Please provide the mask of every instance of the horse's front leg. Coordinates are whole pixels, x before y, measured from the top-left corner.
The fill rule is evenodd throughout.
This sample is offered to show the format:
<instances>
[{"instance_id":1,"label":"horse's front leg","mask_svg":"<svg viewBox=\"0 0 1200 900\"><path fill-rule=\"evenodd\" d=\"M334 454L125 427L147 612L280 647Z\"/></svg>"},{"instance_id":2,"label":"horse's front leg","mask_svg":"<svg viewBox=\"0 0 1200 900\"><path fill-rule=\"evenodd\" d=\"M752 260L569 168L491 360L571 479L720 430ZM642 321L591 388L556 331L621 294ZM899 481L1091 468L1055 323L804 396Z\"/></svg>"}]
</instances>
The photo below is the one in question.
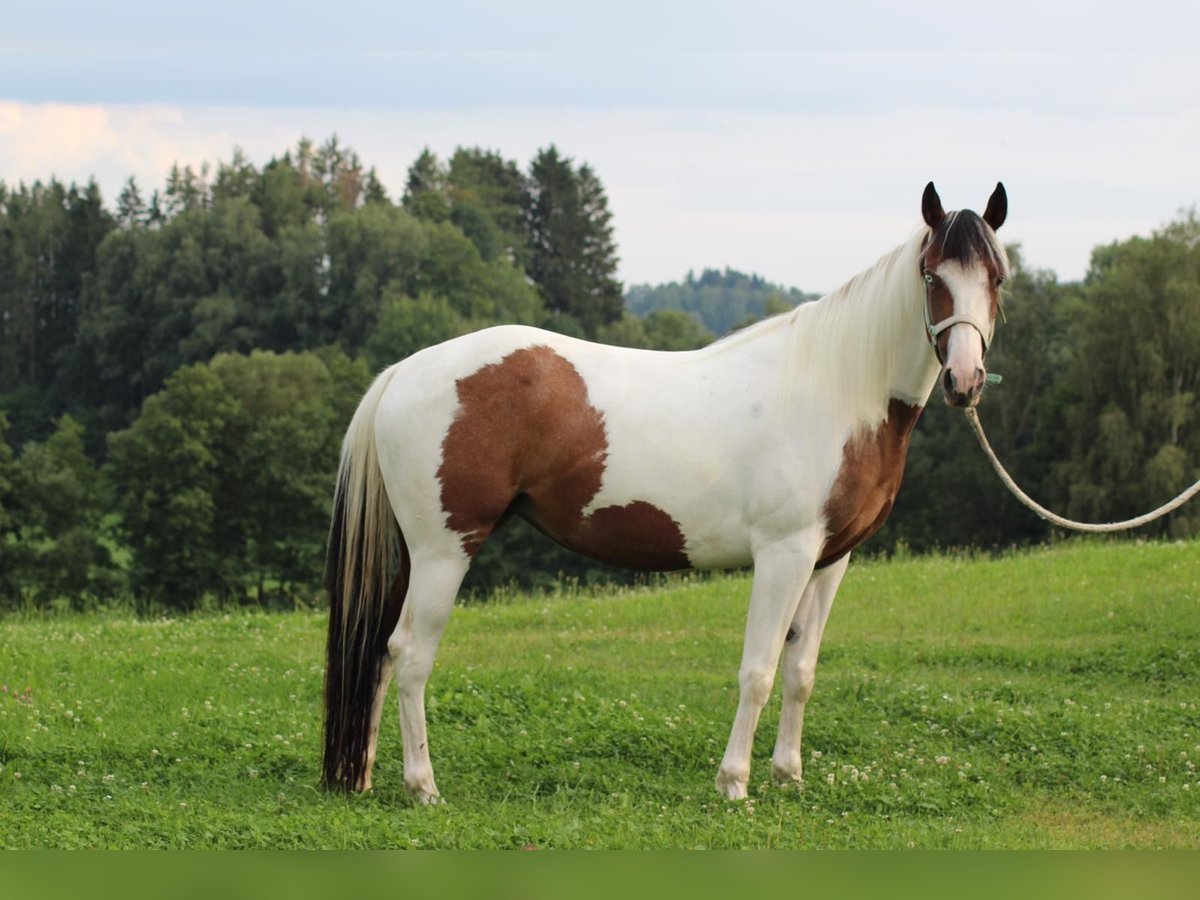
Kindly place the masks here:
<instances>
[{"instance_id":1,"label":"horse's front leg","mask_svg":"<svg viewBox=\"0 0 1200 900\"><path fill-rule=\"evenodd\" d=\"M833 601L849 563L849 554L827 567L814 572L804 592L785 641L782 662L782 704L778 735L773 756L773 774L776 781L783 784L800 782L802 775L801 740L806 704L812 692L821 639Z\"/></svg>"},{"instance_id":2,"label":"horse's front leg","mask_svg":"<svg viewBox=\"0 0 1200 900\"><path fill-rule=\"evenodd\" d=\"M741 666L739 672L739 702L728 744L716 778L717 790L728 799L741 799L747 796L753 738L761 710L770 693L787 630L795 614L802 590L811 576L824 535L815 529L774 543L759 550L755 556L755 570L745 634Z\"/></svg>"}]
</instances>

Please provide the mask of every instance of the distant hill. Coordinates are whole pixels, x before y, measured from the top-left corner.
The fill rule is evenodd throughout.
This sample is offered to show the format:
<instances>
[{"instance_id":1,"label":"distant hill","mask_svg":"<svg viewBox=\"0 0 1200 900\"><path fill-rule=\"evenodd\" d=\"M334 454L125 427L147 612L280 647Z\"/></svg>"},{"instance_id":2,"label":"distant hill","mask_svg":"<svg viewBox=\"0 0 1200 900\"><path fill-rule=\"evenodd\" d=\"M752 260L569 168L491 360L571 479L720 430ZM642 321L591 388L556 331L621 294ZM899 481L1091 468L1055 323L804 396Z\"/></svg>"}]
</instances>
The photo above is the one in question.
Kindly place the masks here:
<instances>
[{"instance_id":1,"label":"distant hill","mask_svg":"<svg viewBox=\"0 0 1200 900\"><path fill-rule=\"evenodd\" d=\"M818 295L769 283L760 276L727 268L723 270L705 269L698 278L690 270L684 281L655 285L635 285L630 287L625 296L626 309L641 317L660 310L682 310L698 318L708 330L719 336L765 315L790 309L802 302L817 299Z\"/></svg>"}]
</instances>

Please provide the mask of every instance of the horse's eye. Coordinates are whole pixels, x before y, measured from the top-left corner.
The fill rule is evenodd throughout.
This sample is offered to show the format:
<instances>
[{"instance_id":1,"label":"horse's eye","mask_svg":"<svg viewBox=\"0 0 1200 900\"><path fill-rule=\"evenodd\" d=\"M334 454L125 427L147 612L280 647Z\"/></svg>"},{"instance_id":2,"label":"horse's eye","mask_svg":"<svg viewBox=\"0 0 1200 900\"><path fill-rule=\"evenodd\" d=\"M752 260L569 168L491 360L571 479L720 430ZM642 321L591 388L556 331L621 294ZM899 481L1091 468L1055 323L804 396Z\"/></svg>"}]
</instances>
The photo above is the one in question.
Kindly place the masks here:
<instances>
[{"instance_id":1,"label":"horse's eye","mask_svg":"<svg viewBox=\"0 0 1200 900\"><path fill-rule=\"evenodd\" d=\"M1006 280L1004 275L997 275L995 281L997 287L1000 287Z\"/></svg>"}]
</instances>

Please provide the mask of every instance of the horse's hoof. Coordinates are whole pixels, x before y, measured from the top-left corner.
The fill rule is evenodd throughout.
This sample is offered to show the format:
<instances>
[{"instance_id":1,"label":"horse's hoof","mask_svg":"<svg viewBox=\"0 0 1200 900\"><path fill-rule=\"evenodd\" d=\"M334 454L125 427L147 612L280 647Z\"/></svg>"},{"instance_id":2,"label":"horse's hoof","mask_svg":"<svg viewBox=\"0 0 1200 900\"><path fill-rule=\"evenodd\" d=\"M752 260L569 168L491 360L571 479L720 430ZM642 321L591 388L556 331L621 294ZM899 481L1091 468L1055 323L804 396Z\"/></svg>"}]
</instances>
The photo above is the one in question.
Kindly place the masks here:
<instances>
[{"instance_id":1,"label":"horse's hoof","mask_svg":"<svg viewBox=\"0 0 1200 900\"><path fill-rule=\"evenodd\" d=\"M441 797L436 786L431 782L421 782L413 784L406 784L407 791L414 803L424 806L437 805L444 802Z\"/></svg>"},{"instance_id":2,"label":"horse's hoof","mask_svg":"<svg viewBox=\"0 0 1200 900\"><path fill-rule=\"evenodd\" d=\"M716 789L726 800L742 800L748 797L748 778L741 778L723 773L719 773L716 779Z\"/></svg>"},{"instance_id":3,"label":"horse's hoof","mask_svg":"<svg viewBox=\"0 0 1200 900\"><path fill-rule=\"evenodd\" d=\"M773 765L772 770L773 781L777 786L784 787L789 787L794 786L798 788L802 788L803 784L802 772L799 768L795 769Z\"/></svg>"}]
</instances>

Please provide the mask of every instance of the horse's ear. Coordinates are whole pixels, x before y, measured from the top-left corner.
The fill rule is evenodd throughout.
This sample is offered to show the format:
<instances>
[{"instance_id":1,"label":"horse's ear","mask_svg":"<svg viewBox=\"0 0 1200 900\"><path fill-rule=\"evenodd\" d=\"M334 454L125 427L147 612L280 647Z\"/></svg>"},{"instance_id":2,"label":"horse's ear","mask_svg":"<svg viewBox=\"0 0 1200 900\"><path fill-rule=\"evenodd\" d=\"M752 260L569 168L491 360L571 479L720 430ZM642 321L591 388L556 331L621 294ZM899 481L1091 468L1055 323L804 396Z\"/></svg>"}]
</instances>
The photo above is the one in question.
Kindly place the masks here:
<instances>
[{"instance_id":1,"label":"horse's ear","mask_svg":"<svg viewBox=\"0 0 1200 900\"><path fill-rule=\"evenodd\" d=\"M989 200L983 216L984 221L994 230L998 230L1005 221L1007 214L1007 198L1005 189L1002 183L998 182L996 187Z\"/></svg>"},{"instance_id":2,"label":"horse's ear","mask_svg":"<svg viewBox=\"0 0 1200 900\"><path fill-rule=\"evenodd\" d=\"M924 220L931 229L937 229L945 218L945 213L933 182L931 181L926 186L922 199L922 212Z\"/></svg>"}]
</instances>

